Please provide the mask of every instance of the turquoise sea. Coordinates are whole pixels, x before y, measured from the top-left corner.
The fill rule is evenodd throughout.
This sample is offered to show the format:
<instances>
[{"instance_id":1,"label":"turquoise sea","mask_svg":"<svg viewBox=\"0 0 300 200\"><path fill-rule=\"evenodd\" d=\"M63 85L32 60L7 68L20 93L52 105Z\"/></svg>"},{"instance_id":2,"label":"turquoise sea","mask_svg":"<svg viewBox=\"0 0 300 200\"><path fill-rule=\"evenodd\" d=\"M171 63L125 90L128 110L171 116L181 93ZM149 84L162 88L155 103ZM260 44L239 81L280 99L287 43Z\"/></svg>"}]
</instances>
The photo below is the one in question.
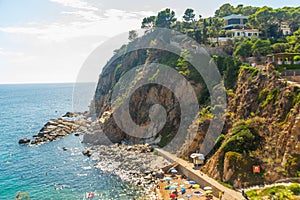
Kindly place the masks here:
<instances>
[{"instance_id":1,"label":"turquoise sea","mask_svg":"<svg viewBox=\"0 0 300 200\"><path fill-rule=\"evenodd\" d=\"M92 191L103 195L101 199L130 199L135 196L138 189L131 186L123 182L116 176L104 173L98 169L92 168L95 161L83 156L81 152L85 145L81 143L82 137L70 135L61 140L50 143L32 147L19 145L18 140L23 137L31 138L31 136L36 134L49 119L60 117L68 111L73 111L72 101L73 93L73 84L27 84L21 85L18 84L14 85L0 85L0 200L12 200L18 191L27 192L31 199L48 200L68 200L83 199L85 194ZM87 110L91 95L81 95L86 99L80 111ZM91 89L92 85L87 84L83 84L82 87ZM69 151L62 151L61 147L67 147ZM63 186L63 190L54 190Z\"/></svg>"}]
</instances>

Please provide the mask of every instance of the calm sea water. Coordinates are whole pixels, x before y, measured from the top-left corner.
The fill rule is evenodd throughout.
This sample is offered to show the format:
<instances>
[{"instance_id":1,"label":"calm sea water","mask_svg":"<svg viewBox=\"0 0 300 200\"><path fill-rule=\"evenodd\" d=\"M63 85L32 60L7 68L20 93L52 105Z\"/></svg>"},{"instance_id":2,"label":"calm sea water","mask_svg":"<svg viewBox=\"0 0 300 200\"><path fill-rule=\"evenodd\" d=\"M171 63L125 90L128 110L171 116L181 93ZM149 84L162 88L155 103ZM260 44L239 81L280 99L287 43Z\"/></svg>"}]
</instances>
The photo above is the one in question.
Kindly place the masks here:
<instances>
[{"instance_id":1,"label":"calm sea water","mask_svg":"<svg viewBox=\"0 0 300 200\"><path fill-rule=\"evenodd\" d=\"M82 138L70 135L58 141L33 147L19 145L18 140L23 137L31 138L31 136L37 134L44 124L51 118L56 118L73 109L72 104L73 84L31 84L26 85L0 85L0 200L9 200L13 199L18 191L23 191L28 193L31 199L54 200L83 199L85 193L95 191L104 195L101 199L131 199L135 194L138 189L128 185L115 176L101 172L100 170L91 168L95 162L88 158L83 156L81 152L84 146L81 142ZM82 105L82 110L87 109L91 94L87 94L80 97L86 97L85 104ZM85 84L81 87L92 89L93 85ZM63 190L55 190L54 184L57 187L65 186ZM67 147L69 151L62 151L61 147Z\"/></svg>"}]
</instances>

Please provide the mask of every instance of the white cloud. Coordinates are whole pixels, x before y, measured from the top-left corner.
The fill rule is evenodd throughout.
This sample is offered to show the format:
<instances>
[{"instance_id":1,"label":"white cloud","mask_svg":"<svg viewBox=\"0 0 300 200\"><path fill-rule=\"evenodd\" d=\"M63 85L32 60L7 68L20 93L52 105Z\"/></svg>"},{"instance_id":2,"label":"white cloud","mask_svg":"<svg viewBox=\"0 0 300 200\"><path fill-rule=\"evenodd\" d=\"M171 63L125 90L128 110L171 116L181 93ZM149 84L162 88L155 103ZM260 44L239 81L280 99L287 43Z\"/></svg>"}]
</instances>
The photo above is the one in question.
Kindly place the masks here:
<instances>
[{"instance_id":1,"label":"white cloud","mask_svg":"<svg viewBox=\"0 0 300 200\"><path fill-rule=\"evenodd\" d=\"M0 56L16 56L21 57L19 56L24 56L24 53L22 52L16 52L8 50L6 50L2 48L0 48Z\"/></svg>"},{"instance_id":2,"label":"white cloud","mask_svg":"<svg viewBox=\"0 0 300 200\"><path fill-rule=\"evenodd\" d=\"M141 18L153 15L155 15L155 13L151 11L136 11L128 12L123 10L115 9L109 9L104 12L104 16L109 17L117 17L122 19L131 18Z\"/></svg>"},{"instance_id":3,"label":"white cloud","mask_svg":"<svg viewBox=\"0 0 300 200\"><path fill-rule=\"evenodd\" d=\"M123 10L113 9L109 9L104 12L104 16L108 17L109 18L113 17L122 18L135 18L138 16L134 13L127 12Z\"/></svg>"},{"instance_id":4,"label":"white cloud","mask_svg":"<svg viewBox=\"0 0 300 200\"><path fill-rule=\"evenodd\" d=\"M10 60L11 63L18 63L29 62L35 59L35 56L29 55L27 55L23 52L7 50L2 48L0 48L0 57L5 57L5 58Z\"/></svg>"},{"instance_id":5,"label":"white cloud","mask_svg":"<svg viewBox=\"0 0 300 200\"><path fill-rule=\"evenodd\" d=\"M0 33L7 35L12 46L11 50L0 48L1 66L6 66L5 69L1 69L0 82L75 82L77 74L88 55L103 41L120 33L127 32L134 29L139 29L143 17L155 14L147 11L134 11L130 12L116 9L101 10L81 1L55 0L50 0L72 8L72 10L68 9L62 11L60 16L56 16L55 21L38 21L28 22L21 26L16 26L0 27ZM20 76L15 75L16 70Z\"/></svg>"},{"instance_id":6,"label":"white cloud","mask_svg":"<svg viewBox=\"0 0 300 200\"><path fill-rule=\"evenodd\" d=\"M94 11L84 11L81 10L77 11L63 11L62 14L77 16L85 20L90 21L95 21L102 20L105 18L98 16L100 15L95 14Z\"/></svg>"},{"instance_id":7,"label":"white cloud","mask_svg":"<svg viewBox=\"0 0 300 200\"><path fill-rule=\"evenodd\" d=\"M139 16L145 17L152 16L156 16L154 15L158 14L152 11L134 11L136 12L131 12L137 14Z\"/></svg>"},{"instance_id":8,"label":"white cloud","mask_svg":"<svg viewBox=\"0 0 300 200\"><path fill-rule=\"evenodd\" d=\"M89 3L78 0L49 0L52 2L58 3L64 6L69 7L80 9L89 10L97 11L98 9L98 8L88 4Z\"/></svg>"},{"instance_id":9,"label":"white cloud","mask_svg":"<svg viewBox=\"0 0 300 200\"><path fill-rule=\"evenodd\" d=\"M91 11L67 11L62 12L62 14L71 16L71 19L67 18L57 22L53 22L48 24L41 24L33 23L33 25L29 25L30 23L26 26L16 27L0 27L0 32L10 33L15 34L24 34L34 36L38 39L48 43L51 42L58 42L68 40L79 37L86 36L101 36L110 37L114 35L134 29L140 28L141 18L152 15L154 13L145 11L128 12L121 10L113 9L109 9L102 13ZM74 16L79 17L76 21ZM103 16L99 15L102 14Z\"/></svg>"},{"instance_id":10,"label":"white cloud","mask_svg":"<svg viewBox=\"0 0 300 200\"><path fill-rule=\"evenodd\" d=\"M13 33L31 34L37 34L42 33L42 30L38 28L32 27L0 27L0 32Z\"/></svg>"}]
</instances>

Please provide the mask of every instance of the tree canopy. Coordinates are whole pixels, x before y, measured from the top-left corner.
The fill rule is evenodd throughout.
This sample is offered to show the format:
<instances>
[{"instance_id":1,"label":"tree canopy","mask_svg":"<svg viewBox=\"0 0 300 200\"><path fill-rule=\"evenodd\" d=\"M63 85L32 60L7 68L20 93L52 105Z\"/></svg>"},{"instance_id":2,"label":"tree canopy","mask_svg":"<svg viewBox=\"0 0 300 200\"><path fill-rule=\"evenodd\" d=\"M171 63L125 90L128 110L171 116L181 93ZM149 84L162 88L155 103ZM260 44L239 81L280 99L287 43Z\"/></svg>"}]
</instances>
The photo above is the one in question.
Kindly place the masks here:
<instances>
[{"instance_id":1,"label":"tree canopy","mask_svg":"<svg viewBox=\"0 0 300 200\"><path fill-rule=\"evenodd\" d=\"M264 56L270 53L293 52L300 52L300 31L296 31L300 29L300 7L289 7L277 8L275 9L267 6L261 7L245 6L241 4L236 6L226 3L216 10L214 17L202 18L202 14L198 14L199 18L196 18L196 12L191 8L186 9L182 18L182 21L178 21L173 10L167 8L161 11L155 16L150 16L143 19L141 27L147 29L152 29L153 27L170 28L188 35L201 44L214 46L217 44L226 46L227 52L242 59L251 56ZM245 28L252 28L259 29L260 33L260 37L254 37L248 38L244 37L233 37L233 32L229 30L227 31L223 29L224 23L223 17L232 14L238 14L248 16L248 21ZM292 35L288 36L283 35L282 25L290 27ZM219 36L226 37L232 37L231 42L219 44ZM216 40L212 40L212 38L218 39ZM133 39L134 37L129 37Z\"/></svg>"},{"instance_id":2,"label":"tree canopy","mask_svg":"<svg viewBox=\"0 0 300 200\"><path fill-rule=\"evenodd\" d=\"M149 29L153 27L154 26L155 18L157 17L153 16L149 16L151 17L147 17L143 19L141 28L145 28Z\"/></svg>"},{"instance_id":3,"label":"tree canopy","mask_svg":"<svg viewBox=\"0 0 300 200\"><path fill-rule=\"evenodd\" d=\"M188 10L187 8L184 14L183 18L185 22L191 22L195 20L195 14L193 9L188 8Z\"/></svg>"},{"instance_id":4,"label":"tree canopy","mask_svg":"<svg viewBox=\"0 0 300 200\"><path fill-rule=\"evenodd\" d=\"M170 8L168 8L164 10L159 12L157 16L156 17L155 22L155 26L165 28L170 28L173 23L176 22L177 19L175 17L175 13L173 10L172 12Z\"/></svg>"},{"instance_id":5,"label":"tree canopy","mask_svg":"<svg viewBox=\"0 0 300 200\"><path fill-rule=\"evenodd\" d=\"M136 38L137 40L138 35L136 31L135 30L131 30L130 32L129 30L129 35L128 39L131 41L135 40Z\"/></svg>"}]
</instances>

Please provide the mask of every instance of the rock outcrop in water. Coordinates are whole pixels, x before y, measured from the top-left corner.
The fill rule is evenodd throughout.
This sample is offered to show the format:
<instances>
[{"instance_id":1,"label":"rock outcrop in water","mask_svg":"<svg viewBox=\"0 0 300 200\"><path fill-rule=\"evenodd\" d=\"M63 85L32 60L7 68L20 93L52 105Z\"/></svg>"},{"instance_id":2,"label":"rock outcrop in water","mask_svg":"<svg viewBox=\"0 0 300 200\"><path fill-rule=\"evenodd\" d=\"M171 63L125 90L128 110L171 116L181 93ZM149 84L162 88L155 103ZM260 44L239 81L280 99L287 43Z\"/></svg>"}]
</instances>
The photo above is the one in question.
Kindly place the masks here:
<instances>
[{"instance_id":1,"label":"rock outcrop in water","mask_svg":"<svg viewBox=\"0 0 300 200\"><path fill-rule=\"evenodd\" d=\"M76 113L68 112L63 116L57 119L53 119L49 120L39 132L38 134L33 136L34 139L32 140L25 138L20 139L18 143L23 144L37 145L58 140L70 134L74 133L78 134L82 134L86 132L91 123L91 121L86 115L86 113Z\"/></svg>"},{"instance_id":2,"label":"rock outcrop in water","mask_svg":"<svg viewBox=\"0 0 300 200\"><path fill-rule=\"evenodd\" d=\"M26 144L30 143L31 140L27 138L22 138L19 140L19 144Z\"/></svg>"}]
</instances>

